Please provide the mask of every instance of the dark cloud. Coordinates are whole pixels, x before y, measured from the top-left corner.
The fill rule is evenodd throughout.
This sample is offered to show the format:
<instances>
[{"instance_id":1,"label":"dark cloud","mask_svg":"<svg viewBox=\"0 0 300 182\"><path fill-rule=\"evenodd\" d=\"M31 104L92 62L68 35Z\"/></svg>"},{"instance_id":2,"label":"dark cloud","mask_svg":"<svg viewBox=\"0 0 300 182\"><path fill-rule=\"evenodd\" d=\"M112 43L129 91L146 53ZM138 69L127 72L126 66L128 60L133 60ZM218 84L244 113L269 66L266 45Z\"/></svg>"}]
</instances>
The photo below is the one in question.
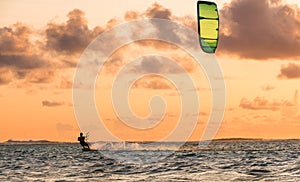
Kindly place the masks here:
<instances>
[{"instance_id":1,"label":"dark cloud","mask_svg":"<svg viewBox=\"0 0 300 182\"><path fill-rule=\"evenodd\" d=\"M111 56L105 63L105 67L104 65L106 73L107 74L116 73L121 67L124 63L123 62L124 59L120 52L115 53L113 56Z\"/></svg>"},{"instance_id":2,"label":"dark cloud","mask_svg":"<svg viewBox=\"0 0 300 182\"><path fill-rule=\"evenodd\" d=\"M45 100L43 101L42 102L42 106L49 107L55 107L64 105L64 102L60 102L50 101Z\"/></svg>"},{"instance_id":3,"label":"dark cloud","mask_svg":"<svg viewBox=\"0 0 300 182\"><path fill-rule=\"evenodd\" d=\"M62 62L64 67L69 68L75 68L77 66L77 62L73 60L64 60L60 61Z\"/></svg>"},{"instance_id":4,"label":"dark cloud","mask_svg":"<svg viewBox=\"0 0 300 182\"><path fill-rule=\"evenodd\" d=\"M26 78L28 82L37 84L46 83L51 83L53 80L55 73L54 75L54 70L53 72L50 68L50 70L41 70L35 71L28 73Z\"/></svg>"},{"instance_id":5,"label":"dark cloud","mask_svg":"<svg viewBox=\"0 0 300 182\"><path fill-rule=\"evenodd\" d=\"M37 55L1 55L0 53L0 67L11 67L17 69L33 69L45 67L48 65L47 61L44 60L44 59Z\"/></svg>"},{"instance_id":6,"label":"dark cloud","mask_svg":"<svg viewBox=\"0 0 300 182\"><path fill-rule=\"evenodd\" d=\"M153 89L170 89L174 86L172 84L163 78L158 76L150 76L152 77L147 77L139 80L134 83L133 88Z\"/></svg>"},{"instance_id":7,"label":"dark cloud","mask_svg":"<svg viewBox=\"0 0 300 182\"><path fill-rule=\"evenodd\" d=\"M0 28L0 53L2 54L6 53L6 54L18 52L19 54L22 53L29 51L27 50L33 45L30 41L30 35L32 34L32 30L27 26L23 24L19 23L17 23L9 27L6 27Z\"/></svg>"},{"instance_id":8,"label":"dark cloud","mask_svg":"<svg viewBox=\"0 0 300 182\"><path fill-rule=\"evenodd\" d=\"M300 79L300 65L298 64L290 63L287 65L283 65L281 68L281 72L278 76L278 78L291 79Z\"/></svg>"},{"instance_id":9,"label":"dark cloud","mask_svg":"<svg viewBox=\"0 0 300 182\"><path fill-rule=\"evenodd\" d=\"M0 76L0 85L4 85L10 82L10 80L7 80L7 79Z\"/></svg>"},{"instance_id":10,"label":"dark cloud","mask_svg":"<svg viewBox=\"0 0 300 182\"><path fill-rule=\"evenodd\" d=\"M0 29L0 64L1 74L0 79L1 84L7 84L11 82L16 80L20 80L38 82L43 82L44 79L39 81L38 79L45 76L48 70L51 66L49 62L43 55L45 53L41 53L39 49L40 44L31 40L34 35L34 31L26 25L19 23L6 27ZM41 69L43 73L38 75L34 72L41 72Z\"/></svg>"},{"instance_id":11,"label":"dark cloud","mask_svg":"<svg viewBox=\"0 0 300 182\"><path fill-rule=\"evenodd\" d=\"M300 24L300 11L299 6L283 4L276 0L268 1L270 0L233 0L230 4L225 4L222 10L220 10L221 22L221 32L220 37L219 52L237 56L241 58L261 59L300 58L300 34L299 30Z\"/></svg>"},{"instance_id":12,"label":"dark cloud","mask_svg":"<svg viewBox=\"0 0 300 182\"><path fill-rule=\"evenodd\" d=\"M147 16L145 17L152 18L169 19L171 19L172 15L171 11L168 9L162 6L157 3L155 3L150 7L148 8L144 14Z\"/></svg>"},{"instance_id":13,"label":"dark cloud","mask_svg":"<svg viewBox=\"0 0 300 182\"><path fill-rule=\"evenodd\" d=\"M171 10L157 3L153 3L146 11L141 13L133 11L129 11L125 13L124 19L127 21L137 20L139 18L147 18L164 19L174 21L183 24L196 31L197 31L197 22L194 17L195 16L191 16L177 17L172 14ZM177 42L179 43L184 42L187 44L191 44L191 40L189 39L193 39L195 38L191 35L180 35L180 31L177 26L173 25L164 26L159 22L155 21L151 21L154 26L156 27L156 31L157 37L163 40L172 40L173 42ZM153 43L149 43L151 44L147 45L147 42L141 42L141 45L145 46L153 46ZM138 33L145 30L140 29L142 30L136 30L137 34Z\"/></svg>"},{"instance_id":14,"label":"dark cloud","mask_svg":"<svg viewBox=\"0 0 300 182\"><path fill-rule=\"evenodd\" d=\"M157 34L158 38L165 40L172 40L175 42L181 42L181 39L176 32L177 31L175 27L173 26L161 26L161 24L153 21L153 25L157 27ZM147 18L156 18L165 19L169 20L174 18L170 10L156 3L154 3L151 7L146 10L145 14Z\"/></svg>"},{"instance_id":15,"label":"dark cloud","mask_svg":"<svg viewBox=\"0 0 300 182\"><path fill-rule=\"evenodd\" d=\"M285 107L290 107L295 105L291 102L286 100L284 101L274 101L272 102L267 100L267 99L261 97L257 97L252 100L249 100L245 98L242 98L240 102L240 107L244 109L253 110L267 110L276 111L281 109Z\"/></svg>"},{"instance_id":16,"label":"dark cloud","mask_svg":"<svg viewBox=\"0 0 300 182\"><path fill-rule=\"evenodd\" d=\"M179 22L187 26L197 32L197 21L195 21L195 17L191 15L187 15L182 17L178 17L173 15L170 9L168 9L157 3L153 3L151 7L149 7L146 11L142 13L134 11L127 11L124 16L124 19L127 21L131 21L136 20L140 18L153 18L166 19Z\"/></svg>"},{"instance_id":17,"label":"dark cloud","mask_svg":"<svg viewBox=\"0 0 300 182\"><path fill-rule=\"evenodd\" d=\"M49 23L46 30L46 38L47 40L46 47L54 50L58 52L62 52L71 53L82 52L88 45L97 35L103 31L100 27L96 27L92 30L88 28L87 20L84 16L84 12L78 9L74 9L74 10L68 13L68 19L67 23L58 24L54 23Z\"/></svg>"},{"instance_id":18,"label":"dark cloud","mask_svg":"<svg viewBox=\"0 0 300 182\"><path fill-rule=\"evenodd\" d=\"M81 50L87 46L89 42L99 34L103 29L100 27L96 27L92 29L88 28L86 20L82 11L75 9L68 14L68 19L66 23L56 24L50 22L45 30L33 30L29 26L19 23L6 27L0 28L0 68L5 69L9 76L5 76L5 72L1 71L0 82L3 85L18 80L23 80L17 84L20 86L22 82L27 87L29 83L52 83L55 72L61 69L77 67L75 66L79 56L74 56L74 54L69 54ZM61 54L65 52L68 54Z\"/></svg>"},{"instance_id":19,"label":"dark cloud","mask_svg":"<svg viewBox=\"0 0 300 182\"><path fill-rule=\"evenodd\" d=\"M180 67L173 61L163 57L151 56L145 56L141 59L143 60L138 65L134 67L134 71L133 69L132 72L145 73L151 73L164 74L169 73L171 74L180 73L184 70Z\"/></svg>"}]
</instances>

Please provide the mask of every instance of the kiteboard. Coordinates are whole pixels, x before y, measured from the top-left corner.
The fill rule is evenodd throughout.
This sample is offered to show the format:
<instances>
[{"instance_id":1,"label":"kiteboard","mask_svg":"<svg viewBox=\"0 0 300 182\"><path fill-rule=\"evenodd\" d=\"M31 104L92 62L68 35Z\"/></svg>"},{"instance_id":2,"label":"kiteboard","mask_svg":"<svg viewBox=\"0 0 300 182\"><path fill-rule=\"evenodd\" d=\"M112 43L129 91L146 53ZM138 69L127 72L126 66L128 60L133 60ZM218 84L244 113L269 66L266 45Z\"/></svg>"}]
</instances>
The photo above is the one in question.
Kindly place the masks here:
<instances>
[{"instance_id":1,"label":"kiteboard","mask_svg":"<svg viewBox=\"0 0 300 182\"><path fill-rule=\"evenodd\" d=\"M82 151L97 151L97 149L86 148L82 148Z\"/></svg>"}]
</instances>

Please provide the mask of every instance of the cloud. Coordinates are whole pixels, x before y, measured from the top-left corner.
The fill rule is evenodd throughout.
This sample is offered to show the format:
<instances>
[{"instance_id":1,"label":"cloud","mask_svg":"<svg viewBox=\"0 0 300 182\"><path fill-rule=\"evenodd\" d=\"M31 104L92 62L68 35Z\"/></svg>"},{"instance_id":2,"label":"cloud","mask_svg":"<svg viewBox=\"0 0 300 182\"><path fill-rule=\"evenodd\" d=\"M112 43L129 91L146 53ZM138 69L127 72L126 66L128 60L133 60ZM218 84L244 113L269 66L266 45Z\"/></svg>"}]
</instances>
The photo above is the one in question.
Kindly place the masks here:
<instances>
[{"instance_id":1,"label":"cloud","mask_svg":"<svg viewBox=\"0 0 300 182\"><path fill-rule=\"evenodd\" d=\"M47 66L47 62L42 58L40 56L34 55L1 55L0 53L0 67L9 67L17 69L33 69L45 67Z\"/></svg>"},{"instance_id":2,"label":"cloud","mask_svg":"<svg viewBox=\"0 0 300 182\"><path fill-rule=\"evenodd\" d=\"M127 11L124 16L124 18L126 21L130 21L137 20L140 16L141 15L137 12L133 11Z\"/></svg>"},{"instance_id":3,"label":"cloud","mask_svg":"<svg viewBox=\"0 0 300 182\"><path fill-rule=\"evenodd\" d=\"M145 12L139 13L141 12L130 11L126 12L124 18L127 21L138 20L136 19L143 18L156 18L169 20L177 22L186 26L192 29L196 32L197 32L197 21L196 21L194 16L188 15L180 17L174 16L171 10L157 3L153 3ZM157 27L156 30L156 34L158 38L166 40L167 39L172 40L175 42L183 42L187 44L188 45L192 45L191 43L191 39L194 40L194 37L191 35L180 35L179 32L175 26L161 26L159 22L152 21L152 24ZM148 45L154 46L153 41L149 42L145 41L140 43L142 44L141 45L147 46ZM137 32L140 32L145 30L137 30ZM160 46L162 45L157 44Z\"/></svg>"},{"instance_id":4,"label":"cloud","mask_svg":"<svg viewBox=\"0 0 300 182\"><path fill-rule=\"evenodd\" d=\"M145 15L150 18L156 18L167 19L171 19L172 14L170 10L162 6L157 3L154 3L153 5L146 10Z\"/></svg>"},{"instance_id":5,"label":"cloud","mask_svg":"<svg viewBox=\"0 0 300 182\"><path fill-rule=\"evenodd\" d=\"M0 80L0 84L3 85L16 81L19 88L23 84L24 87L28 87L29 84L50 83L54 81L55 75L62 69L72 68L76 67L76 63L79 58L77 53L80 53L103 29L99 26L89 29L83 11L75 9L67 14L68 20L63 23L50 22L46 28L37 30L32 28L29 26L21 23L17 23L13 25L4 27L0 27L0 67L1 71ZM63 87L69 87L65 82ZM2 71L2 68L7 71Z\"/></svg>"},{"instance_id":6,"label":"cloud","mask_svg":"<svg viewBox=\"0 0 300 182\"><path fill-rule=\"evenodd\" d=\"M272 102L267 100L267 99L261 97L257 97L252 100L249 100L245 98L242 98L240 102L240 107L244 109L251 110L265 110L276 111L281 109L285 107L290 107L295 105L291 102L286 100L282 101L274 101Z\"/></svg>"},{"instance_id":7,"label":"cloud","mask_svg":"<svg viewBox=\"0 0 300 182\"><path fill-rule=\"evenodd\" d=\"M2 77L2 74L0 77L0 85L4 85L10 82L10 81L5 78Z\"/></svg>"},{"instance_id":8,"label":"cloud","mask_svg":"<svg viewBox=\"0 0 300 182\"><path fill-rule=\"evenodd\" d=\"M263 86L260 88L264 91L270 91L275 89L275 87L270 85L265 85L267 86Z\"/></svg>"},{"instance_id":9,"label":"cloud","mask_svg":"<svg viewBox=\"0 0 300 182\"><path fill-rule=\"evenodd\" d=\"M163 40L172 40L175 42L182 42L187 39L183 38L185 37L181 37L177 34L175 26L164 26L162 27L159 23L152 21L153 25L157 27L157 34L158 38L162 39ZM151 18L157 18L170 20L174 18L170 10L156 3L154 3L151 7L147 9L145 13L146 17Z\"/></svg>"},{"instance_id":10,"label":"cloud","mask_svg":"<svg viewBox=\"0 0 300 182\"><path fill-rule=\"evenodd\" d=\"M60 102L50 101L45 100L43 101L42 102L42 106L49 107L55 107L64 105L64 102Z\"/></svg>"},{"instance_id":11,"label":"cloud","mask_svg":"<svg viewBox=\"0 0 300 182\"><path fill-rule=\"evenodd\" d=\"M62 78L60 84L59 88L62 89L71 89L73 86L73 82L66 79L67 78Z\"/></svg>"},{"instance_id":12,"label":"cloud","mask_svg":"<svg viewBox=\"0 0 300 182\"><path fill-rule=\"evenodd\" d=\"M40 77L45 77L51 68L51 64L44 55L46 52L41 52L40 48L40 44L32 40L32 36L38 36L33 33L36 32L28 26L20 23L15 24L10 26L0 28L0 67L1 71L0 76L0 84L8 84L14 81L22 80L24 82L39 83L47 81L45 79Z\"/></svg>"},{"instance_id":13,"label":"cloud","mask_svg":"<svg viewBox=\"0 0 300 182\"><path fill-rule=\"evenodd\" d=\"M58 52L75 53L82 52L88 45L97 35L103 31L100 27L96 27L92 30L88 28L87 20L84 16L84 12L78 9L74 9L74 10L68 13L68 19L67 23L63 23L59 24L55 23L48 23L46 31L46 47L54 50Z\"/></svg>"},{"instance_id":14,"label":"cloud","mask_svg":"<svg viewBox=\"0 0 300 182\"><path fill-rule=\"evenodd\" d=\"M0 68L8 69L11 74L4 77L4 73L1 74L0 81L1 85L16 81L20 87L22 83L27 86L28 84L45 83L50 83L54 81L58 71L69 68L75 68L80 54L89 44L95 38L104 31L110 29L114 26L122 22L142 18L158 18L175 20L188 26L196 28L196 23L190 16L181 17L177 17L172 14L171 10L162 6L157 3L155 3L143 12L129 11L125 13L124 20L115 18L108 21L106 25L89 28L87 19L84 12L78 9L74 9L67 14L67 21L63 22L56 22L52 21L47 24L45 28L41 29L34 29L27 25L20 23L5 27L0 28ZM182 38L173 27L164 27L163 31L155 30L159 37L164 37L166 36L175 40L188 40L188 37ZM152 47L156 49L173 48L171 46L161 42L145 41L138 46ZM111 61L112 68L116 69L122 62L124 55L115 60ZM64 88L70 88L69 84L62 83ZM112 45L118 44L118 40L114 40ZM154 62L152 68L159 65ZM102 46L109 47L110 43ZM135 30L139 32L144 30ZM172 69L164 67L163 69Z\"/></svg>"},{"instance_id":15,"label":"cloud","mask_svg":"<svg viewBox=\"0 0 300 182\"><path fill-rule=\"evenodd\" d=\"M154 56L144 56L141 61L140 64L136 65L133 69L132 72L145 73L145 74L150 73L159 73L164 74L169 73L171 74L180 73L184 70L172 61L174 60L167 59L169 58Z\"/></svg>"},{"instance_id":16,"label":"cloud","mask_svg":"<svg viewBox=\"0 0 300 182\"><path fill-rule=\"evenodd\" d=\"M148 76L142 79L138 80L134 83L133 88L137 88L150 89L170 89L174 87L170 82L159 76L152 75L154 76Z\"/></svg>"},{"instance_id":17,"label":"cloud","mask_svg":"<svg viewBox=\"0 0 300 182\"><path fill-rule=\"evenodd\" d=\"M278 76L278 78L291 79L299 79L300 77L300 64L289 63L288 65L283 65L281 68L281 72Z\"/></svg>"},{"instance_id":18,"label":"cloud","mask_svg":"<svg viewBox=\"0 0 300 182\"><path fill-rule=\"evenodd\" d=\"M27 52L28 50L32 45L30 38L32 31L29 27L21 23L17 23L9 27L6 27L0 28L0 46L1 54L8 53L12 53L16 52L21 53Z\"/></svg>"},{"instance_id":19,"label":"cloud","mask_svg":"<svg viewBox=\"0 0 300 182\"><path fill-rule=\"evenodd\" d=\"M14 72L13 74L10 70L0 69L0 85L3 85L7 84L11 82L14 76Z\"/></svg>"},{"instance_id":20,"label":"cloud","mask_svg":"<svg viewBox=\"0 0 300 182\"><path fill-rule=\"evenodd\" d=\"M282 4L281 1L257 0L232 0L229 4L225 4L223 8L220 10L221 26L219 52L237 56L242 58L262 60L269 59L291 59L300 57L300 33L299 29L300 25L300 8L295 5Z\"/></svg>"},{"instance_id":21,"label":"cloud","mask_svg":"<svg viewBox=\"0 0 300 182\"><path fill-rule=\"evenodd\" d=\"M40 70L32 72L30 72L26 78L28 82L33 83L39 84L44 83L51 83L53 81L54 77L55 76L54 71L45 69L46 70Z\"/></svg>"}]
</instances>

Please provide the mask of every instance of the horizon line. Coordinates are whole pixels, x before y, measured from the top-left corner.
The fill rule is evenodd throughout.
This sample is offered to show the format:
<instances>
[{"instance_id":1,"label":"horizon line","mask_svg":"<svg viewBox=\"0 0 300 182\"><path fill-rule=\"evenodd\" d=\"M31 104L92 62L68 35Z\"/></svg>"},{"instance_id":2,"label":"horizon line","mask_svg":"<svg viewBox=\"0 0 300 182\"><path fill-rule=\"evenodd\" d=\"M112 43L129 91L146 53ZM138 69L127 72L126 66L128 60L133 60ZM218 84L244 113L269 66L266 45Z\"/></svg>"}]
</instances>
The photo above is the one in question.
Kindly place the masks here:
<instances>
[{"instance_id":1,"label":"horizon line","mask_svg":"<svg viewBox=\"0 0 300 182\"><path fill-rule=\"evenodd\" d=\"M286 140L300 140L300 138L250 138L244 137L246 138L240 137L230 137L226 138L219 138L208 140L199 141L194 140L188 141L147 141L135 141L131 140L123 141L102 141L90 142L88 143L107 142L119 142L138 143L152 143L156 142L163 143L183 143L196 142L221 141L267 141ZM0 144L11 143L54 143L78 143L78 141L58 141L43 139L38 139L34 140L34 139L25 140L9 139L5 141L1 141Z\"/></svg>"}]
</instances>

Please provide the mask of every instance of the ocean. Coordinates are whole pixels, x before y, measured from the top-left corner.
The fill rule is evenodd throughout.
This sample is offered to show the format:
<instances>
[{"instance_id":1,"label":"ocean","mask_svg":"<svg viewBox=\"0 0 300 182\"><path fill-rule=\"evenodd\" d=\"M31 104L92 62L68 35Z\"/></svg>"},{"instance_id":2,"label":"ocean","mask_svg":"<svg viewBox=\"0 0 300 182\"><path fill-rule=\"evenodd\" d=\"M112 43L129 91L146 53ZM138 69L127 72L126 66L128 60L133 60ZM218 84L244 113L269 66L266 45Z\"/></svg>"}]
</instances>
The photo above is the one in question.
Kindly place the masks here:
<instances>
[{"instance_id":1,"label":"ocean","mask_svg":"<svg viewBox=\"0 0 300 182\"><path fill-rule=\"evenodd\" d=\"M259 140L239 141L235 140L231 141L223 140L225 141L215 141L206 146L202 146L195 142L187 143L178 150L172 150L172 144L166 143L156 144L147 149L143 148L143 144L135 143L122 143L123 149L118 145L114 151L114 144L109 143L110 149L105 148L99 151L82 151L81 146L73 143L15 144L10 144L6 143L0 144L0 181L160 181L272 181L300 181L300 140L292 140L260 141ZM154 161L153 155L157 157Z\"/></svg>"}]
</instances>

